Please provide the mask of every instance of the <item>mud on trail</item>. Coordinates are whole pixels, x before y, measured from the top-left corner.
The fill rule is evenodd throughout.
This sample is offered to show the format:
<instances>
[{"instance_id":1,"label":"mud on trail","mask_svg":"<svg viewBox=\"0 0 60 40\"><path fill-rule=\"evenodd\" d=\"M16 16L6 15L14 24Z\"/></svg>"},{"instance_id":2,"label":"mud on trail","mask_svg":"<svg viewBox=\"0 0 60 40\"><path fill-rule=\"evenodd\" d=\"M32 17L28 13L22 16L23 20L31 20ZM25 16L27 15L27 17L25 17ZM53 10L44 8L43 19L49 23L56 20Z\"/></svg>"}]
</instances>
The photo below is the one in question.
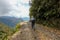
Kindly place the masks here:
<instances>
[{"instance_id":1,"label":"mud on trail","mask_svg":"<svg viewBox=\"0 0 60 40\"><path fill-rule=\"evenodd\" d=\"M59 35L56 34L57 32L54 33L53 31L52 33L50 27L49 30L47 28L43 27L40 25L40 26L36 24L35 26L35 30L34 31L31 27L31 24L28 22L23 22L19 24L22 25L22 26L19 31L14 34L11 38L8 39L11 40L60 40L60 35L59 37L60 33L60 29L59 31Z\"/></svg>"}]
</instances>

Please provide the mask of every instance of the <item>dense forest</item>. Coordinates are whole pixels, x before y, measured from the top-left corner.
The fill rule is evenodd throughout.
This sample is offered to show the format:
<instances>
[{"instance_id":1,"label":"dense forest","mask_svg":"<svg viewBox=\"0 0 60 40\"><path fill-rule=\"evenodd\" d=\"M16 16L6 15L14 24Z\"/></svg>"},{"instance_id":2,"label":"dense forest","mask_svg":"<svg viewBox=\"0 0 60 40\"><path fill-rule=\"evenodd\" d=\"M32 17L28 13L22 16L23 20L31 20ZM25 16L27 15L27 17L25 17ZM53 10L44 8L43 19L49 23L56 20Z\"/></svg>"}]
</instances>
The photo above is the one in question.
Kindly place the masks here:
<instances>
[{"instance_id":1,"label":"dense forest","mask_svg":"<svg viewBox=\"0 0 60 40\"><path fill-rule=\"evenodd\" d=\"M35 20L36 18L36 23L42 24L48 26L59 28L60 28L60 0L31 0L30 3L30 17L33 16L34 16Z\"/></svg>"},{"instance_id":2,"label":"dense forest","mask_svg":"<svg viewBox=\"0 0 60 40\"><path fill-rule=\"evenodd\" d=\"M19 30L20 26L19 24L15 25L17 26L13 28L14 27L10 27L2 23L0 23L0 40L8 40L10 36L14 34L15 32Z\"/></svg>"}]
</instances>

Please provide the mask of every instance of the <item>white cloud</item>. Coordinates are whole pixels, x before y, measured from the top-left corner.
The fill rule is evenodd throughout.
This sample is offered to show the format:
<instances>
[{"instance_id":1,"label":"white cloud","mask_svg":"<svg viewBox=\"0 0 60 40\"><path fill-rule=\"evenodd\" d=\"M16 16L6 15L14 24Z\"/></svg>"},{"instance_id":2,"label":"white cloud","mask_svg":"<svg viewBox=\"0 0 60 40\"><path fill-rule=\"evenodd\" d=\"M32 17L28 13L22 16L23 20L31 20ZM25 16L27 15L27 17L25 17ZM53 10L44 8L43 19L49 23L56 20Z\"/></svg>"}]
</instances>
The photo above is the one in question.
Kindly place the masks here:
<instances>
[{"instance_id":1,"label":"white cloud","mask_svg":"<svg viewBox=\"0 0 60 40\"><path fill-rule=\"evenodd\" d=\"M17 2L17 0L7 0L11 5L15 5Z\"/></svg>"},{"instance_id":2,"label":"white cloud","mask_svg":"<svg viewBox=\"0 0 60 40\"><path fill-rule=\"evenodd\" d=\"M7 14L5 14L5 16L8 15L8 16L15 16L15 17L28 17L29 16L29 5L26 6L26 5L22 5L21 3L23 3L23 4L28 4L29 3L29 0L5 0L5 1L3 1L2 3L4 2L6 2L7 4L4 4L4 5L9 5L11 8L12 11L8 11L8 13ZM1 15L1 16L4 16L4 15ZM8 6L7 7L8 8ZM7 2L6 1L7 1ZM8 4L9 3L9 4ZM0 7L1 7L1 6Z\"/></svg>"},{"instance_id":3,"label":"white cloud","mask_svg":"<svg viewBox=\"0 0 60 40\"><path fill-rule=\"evenodd\" d=\"M21 3L18 2L17 4L19 4L16 6L17 8L14 9L20 12L17 12L15 11L15 13L13 15L17 16L17 17L28 17L29 16L29 6L28 7L26 6L21 4ZM27 3L28 4L29 1L26 0L19 0L20 2L22 2L22 3ZM13 13L13 12L12 12ZM12 15L12 14L11 14Z\"/></svg>"},{"instance_id":4,"label":"white cloud","mask_svg":"<svg viewBox=\"0 0 60 40\"><path fill-rule=\"evenodd\" d=\"M7 0L0 0L0 15L3 15L9 13L11 10L11 6L8 1L7 3Z\"/></svg>"},{"instance_id":5,"label":"white cloud","mask_svg":"<svg viewBox=\"0 0 60 40\"><path fill-rule=\"evenodd\" d=\"M18 0L22 3L29 3L29 0Z\"/></svg>"},{"instance_id":6,"label":"white cloud","mask_svg":"<svg viewBox=\"0 0 60 40\"><path fill-rule=\"evenodd\" d=\"M11 15L19 17L28 17L29 15L29 6L28 8L23 5L20 4L11 14ZM15 10L16 10L16 11L15 12ZM13 13L15 14L12 14Z\"/></svg>"}]
</instances>

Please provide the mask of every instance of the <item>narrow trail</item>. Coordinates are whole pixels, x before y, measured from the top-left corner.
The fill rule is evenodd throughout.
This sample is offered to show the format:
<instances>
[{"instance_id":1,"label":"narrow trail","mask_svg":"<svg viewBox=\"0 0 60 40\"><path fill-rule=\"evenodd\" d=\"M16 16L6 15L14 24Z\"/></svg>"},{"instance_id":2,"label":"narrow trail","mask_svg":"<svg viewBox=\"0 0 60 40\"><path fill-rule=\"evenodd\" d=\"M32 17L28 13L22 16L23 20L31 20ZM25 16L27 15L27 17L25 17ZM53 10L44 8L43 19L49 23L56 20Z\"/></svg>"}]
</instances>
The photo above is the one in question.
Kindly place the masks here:
<instances>
[{"instance_id":1,"label":"narrow trail","mask_svg":"<svg viewBox=\"0 0 60 40\"><path fill-rule=\"evenodd\" d=\"M52 33L50 28L49 27L50 30L49 30L44 27L40 25L35 25L35 30L38 32L36 32L40 38L42 40L60 40L60 35L59 37L60 33L58 34L55 33L57 32L52 31ZM58 32L60 32L59 30ZM44 36L45 36L45 37L44 38Z\"/></svg>"},{"instance_id":2,"label":"narrow trail","mask_svg":"<svg viewBox=\"0 0 60 40\"><path fill-rule=\"evenodd\" d=\"M22 28L19 30L21 31L19 31L13 35L10 39L11 40L37 40L36 36L34 36L35 34L31 27L30 28L28 23L24 23L26 24L23 24Z\"/></svg>"},{"instance_id":3,"label":"narrow trail","mask_svg":"<svg viewBox=\"0 0 60 40\"><path fill-rule=\"evenodd\" d=\"M59 37L60 33L58 36L55 31L55 33L53 32L51 32L45 28L41 26L37 25L35 25L35 29L34 31L31 27L31 24L27 22L24 22L20 24L22 25L22 26L19 31L14 34L9 40L60 40L60 35ZM50 30L51 30L51 29L50 28ZM59 32L60 32L60 31L59 30Z\"/></svg>"}]
</instances>

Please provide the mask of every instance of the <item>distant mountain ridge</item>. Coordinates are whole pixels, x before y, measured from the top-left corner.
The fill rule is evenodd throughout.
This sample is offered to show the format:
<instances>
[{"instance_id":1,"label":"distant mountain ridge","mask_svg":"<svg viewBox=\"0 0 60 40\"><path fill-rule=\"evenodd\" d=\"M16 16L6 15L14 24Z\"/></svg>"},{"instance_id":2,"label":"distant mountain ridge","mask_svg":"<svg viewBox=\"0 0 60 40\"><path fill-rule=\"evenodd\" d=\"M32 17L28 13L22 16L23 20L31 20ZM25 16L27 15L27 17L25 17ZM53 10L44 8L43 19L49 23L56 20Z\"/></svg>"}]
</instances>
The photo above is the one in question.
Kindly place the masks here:
<instances>
[{"instance_id":1,"label":"distant mountain ridge","mask_svg":"<svg viewBox=\"0 0 60 40\"><path fill-rule=\"evenodd\" d=\"M0 24L1 22L7 25L12 27L16 26L16 24L23 21L22 18L19 18L7 16L4 16L0 17Z\"/></svg>"},{"instance_id":2,"label":"distant mountain ridge","mask_svg":"<svg viewBox=\"0 0 60 40\"><path fill-rule=\"evenodd\" d=\"M28 17L23 17L22 19L25 21L29 21L31 19Z\"/></svg>"}]
</instances>

